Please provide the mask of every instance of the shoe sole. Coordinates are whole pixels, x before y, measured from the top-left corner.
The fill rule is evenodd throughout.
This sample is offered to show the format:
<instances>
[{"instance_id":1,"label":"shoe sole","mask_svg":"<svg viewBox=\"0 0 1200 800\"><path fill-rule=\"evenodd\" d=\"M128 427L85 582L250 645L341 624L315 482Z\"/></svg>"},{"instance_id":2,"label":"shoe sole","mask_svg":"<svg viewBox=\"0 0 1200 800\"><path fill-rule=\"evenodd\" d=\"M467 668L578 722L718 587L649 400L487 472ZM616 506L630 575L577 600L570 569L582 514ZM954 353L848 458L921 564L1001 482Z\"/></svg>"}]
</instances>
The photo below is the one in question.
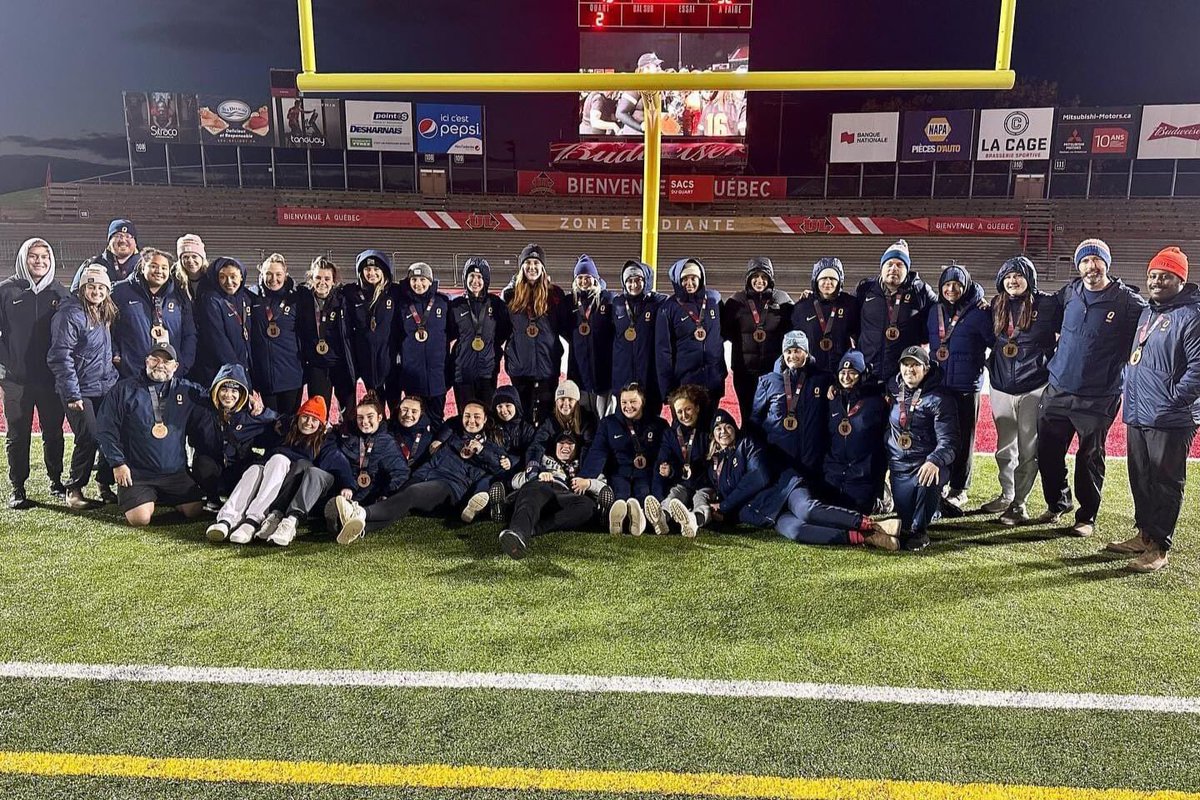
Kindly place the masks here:
<instances>
[{"instance_id":1,"label":"shoe sole","mask_svg":"<svg viewBox=\"0 0 1200 800\"><path fill-rule=\"evenodd\" d=\"M619 536L622 534L627 513L627 506L625 501L618 500L614 502L613 506L609 509L609 531L610 535Z\"/></svg>"},{"instance_id":2,"label":"shoe sole","mask_svg":"<svg viewBox=\"0 0 1200 800\"><path fill-rule=\"evenodd\" d=\"M673 520L681 527L681 535L685 538L696 538L698 531L698 527L694 516L681 501L668 504L668 512Z\"/></svg>"},{"instance_id":3,"label":"shoe sole","mask_svg":"<svg viewBox=\"0 0 1200 800\"><path fill-rule=\"evenodd\" d=\"M507 493L503 486L498 483L489 488L489 513L493 522L501 525L504 521L504 507Z\"/></svg>"},{"instance_id":4,"label":"shoe sole","mask_svg":"<svg viewBox=\"0 0 1200 800\"><path fill-rule=\"evenodd\" d=\"M661 504L657 498L648 496L645 500L644 514L652 529L656 535L667 535L669 531Z\"/></svg>"},{"instance_id":5,"label":"shoe sole","mask_svg":"<svg viewBox=\"0 0 1200 800\"><path fill-rule=\"evenodd\" d=\"M502 551L507 555L514 560L522 560L528 553L528 547L516 533L511 531L506 530L501 533L499 537L499 541Z\"/></svg>"},{"instance_id":6,"label":"shoe sole","mask_svg":"<svg viewBox=\"0 0 1200 800\"><path fill-rule=\"evenodd\" d=\"M206 531L206 540L212 543L221 543L225 541L229 538L230 532L226 527L217 528L211 525Z\"/></svg>"},{"instance_id":7,"label":"shoe sole","mask_svg":"<svg viewBox=\"0 0 1200 800\"><path fill-rule=\"evenodd\" d=\"M465 523L469 523L473 522L478 513L487 506L489 499L487 495L483 497L473 496L465 507L460 516L461 520Z\"/></svg>"},{"instance_id":8,"label":"shoe sole","mask_svg":"<svg viewBox=\"0 0 1200 800\"><path fill-rule=\"evenodd\" d=\"M1148 566L1136 565L1132 563L1128 565L1127 569L1133 572L1141 574L1151 574L1167 568L1168 564L1164 563L1158 566Z\"/></svg>"},{"instance_id":9,"label":"shoe sole","mask_svg":"<svg viewBox=\"0 0 1200 800\"><path fill-rule=\"evenodd\" d=\"M338 534L336 540L339 545L349 545L361 538L365 529L365 520L351 519L344 524Z\"/></svg>"},{"instance_id":10,"label":"shoe sole","mask_svg":"<svg viewBox=\"0 0 1200 800\"><path fill-rule=\"evenodd\" d=\"M890 552L897 552L900 548L899 539L891 535L878 533L865 538L865 543L870 547L883 550Z\"/></svg>"},{"instance_id":11,"label":"shoe sole","mask_svg":"<svg viewBox=\"0 0 1200 800\"><path fill-rule=\"evenodd\" d=\"M640 537L645 532L646 526L646 517L638 501L634 500L630 500L627 504L628 517L629 521L629 528L631 535Z\"/></svg>"},{"instance_id":12,"label":"shoe sole","mask_svg":"<svg viewBox=\"0 0 1200 800\"><path fill-rule=\"evenodd\" d=\"M889 537L894 538L898 538L901 527L901 521L897 518L894 519L882 520L874 522L880 531Z\"/></svg>"}]
</instances>

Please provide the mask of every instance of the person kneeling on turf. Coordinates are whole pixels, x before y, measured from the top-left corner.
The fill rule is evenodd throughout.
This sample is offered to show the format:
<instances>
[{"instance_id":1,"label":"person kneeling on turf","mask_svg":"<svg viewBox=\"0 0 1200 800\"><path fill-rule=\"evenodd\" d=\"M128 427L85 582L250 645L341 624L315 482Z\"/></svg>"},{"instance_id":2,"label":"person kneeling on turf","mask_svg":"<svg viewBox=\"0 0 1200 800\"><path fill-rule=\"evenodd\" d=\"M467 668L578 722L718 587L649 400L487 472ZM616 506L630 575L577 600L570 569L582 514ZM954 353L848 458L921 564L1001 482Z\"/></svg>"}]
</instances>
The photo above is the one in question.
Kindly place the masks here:
<instances>
[{"instance_id":1,"label":"person kneeling on turf","mask_svg":"<svg viewBox=\"0 0 1200 800\"><path fill-rule=\"evenodd\" d=\"M499 542L503 551L515 560L526 556L533 537L552 531L578 529L590 521L596 512L606 513L614 501L614 495L601 476L585 481L579 478L579 447L576 437L567 431L556 436L553 447L545 452L539 462L530 464L525 471L514 477L513 511L508 527L500 533Z\"/></svg>"},{"instance_id":2,"label":"person kneeling on turf","mask_svg":"<svg viewBox=\"0 0 1200 800\"><path fill-rule=\"evenodd\" d=\"M921 346L911 346L901 354L900 373L891 379L888 388L893 405L889 417L888 447L891 484L896 510L901 522L901 543L904 550L919 551L930 545L927 530L939 510L942 486L948 481L958 439L958 426L954 404L940 392L941 370L936 364L932 364L926 351Z\"/></svg>"},{"instance_id":3,"label":"person kneeling on turf","mask_svg":"<svg viewBox=\"0 0 1200 800\"><path fill-rule=\"evenodd\" d=\"M720 408L713 418L709 474L717 499L712 505L712 518L716 521L736 521L760 527L772 527L784 537L799 543L827 545L867 545L893 551L898 549L896 534L900 527L895 520L876 522L871 517L817 501L793 469L788 468L775 477L768 468L765 452L752 437L741 437L732 416Z\"/></svg>"},{"instance_id":4,"label":"person kneeling on turf","mask_svg":"<svg viewBox=\"0 0 1200 800\"><path fill-rule=\"evenodd\" d=\"M97 441L104 458L112 467L117 486L118 504L130 525L136 527L149 525L157 503L171 505L187 517L194 517L202 513L201 491L187 471L186 431L200 409L196 398L204 394L198 385L174 377L179 365L174 347L166 343L153 345L145 358L144 373L118 382L104 401L97 419Z\"/></svg>"}]
</instances>

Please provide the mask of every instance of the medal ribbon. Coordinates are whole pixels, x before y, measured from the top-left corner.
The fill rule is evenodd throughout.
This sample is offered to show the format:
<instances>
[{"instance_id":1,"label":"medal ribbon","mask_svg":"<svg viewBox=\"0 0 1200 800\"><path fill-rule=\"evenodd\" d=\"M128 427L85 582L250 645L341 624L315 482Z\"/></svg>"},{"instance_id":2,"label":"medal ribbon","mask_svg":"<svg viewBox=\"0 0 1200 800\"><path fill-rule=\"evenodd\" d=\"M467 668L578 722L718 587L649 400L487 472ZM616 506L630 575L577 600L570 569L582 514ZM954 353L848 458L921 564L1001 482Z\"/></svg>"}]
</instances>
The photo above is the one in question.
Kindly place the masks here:
<instances>
[{"instance_id":1,"label":"medal ribbon","mask_svg":"<svg viewBox=\"0 0 1200 800\"><path fill-rule=\"evenodd\" d=\"M863 405L863 400L859 399L853 406L848 408L844 413L843 420L849 420L858 413ZM843 404L845 404L845 400L843 400Z\"/></svg>"},{"instance_id":2,"label":"medal ribbon","mask_svg":"<svg viewBox=\"0 0 1200 800\"><path fill-rule=\"evenodd\" d=\"M755 326L758 330L763 328L761 320L761 315L754 301L748 299L748 305L750 309Z\"/></svg>"},{"instance_id":3,"label":"medal ribbon","mask_svg":"<svg viewBox=\"0 0 1200 800\"><path fill-rule=\"evenodd\" d=\"M822 335L827 336L832 327L835 313L839 307L835 304L831 304L831 313L827 320L821 309L821 302L818 298L813 304L814 311L817 318Z\"/></svg>"},{"instance_id":4,"label":"medal ribbon","mask_svg":"<svg viewBox=\"0 0 1200 800\"><path fill-rule=\"evenodd\" d=\"M692 304L688 304L684 307L689 316L695 324L697 329L701 329L703 326L703 319L707 306L707 296L706 294L698 312L700 313L694 313L691 309Z\"/></svg>"},{"instance_id":5,"label":"medal ribbon","mask_svg":"<svg viewBox=\"0 0 1200 800\"><path fill-rule=\"evenodd\" d=\"M960 319L960 312L956 312L951 319L949 325L949 333L947 333L947 325L945 317L945 308L939 303L938 312L939 338L939 347L944 347L948 346L949 342Z\"/></svg>"},{"instance_id":6,"label":"medal ribbon","mask_svg":"<svg viewBox=\"0 0 1200 800\"><path fill-rule=\"evenodd\" d=\"M156 295L152 297L153 303L153 309L154 325L157 326L165 327L163 323L163 299L159 296Z\"/></svg>"},{"instance_id":7,"label":"medal ribbon","mask_svg":"<svg viewBox=\"0 0 1200 800\"><path fill-rule=\"evenodd\" d=\"M358 470L360 473L365 471L366 463L372 452L374 442L372 438L369 442L366 437L360 437L359 444Z\"/></svg>"},{"instance_id":8,"label":"medal ribbon","mask_svg":"<svg viewBox=\"0 0 1200 800\"><path fill-rule=\"evenodd\" d=\"M903 295L898 291L893 294L895 299L888 305L888 317L889 327L893 327L897 326L900 305L903 299Z\"/></svg>"},{"instance_id":9,"label":"medal ribbon","mask_svg":"<svg viewBox=\"0 0 1200 800\"><path fill-rule=\"evenodd\" d=\"M793 391L791 377L792 369L787 369L784 373L785 399L788 416L795 416L795 410L799 394L803 391L807 379L803 377L799 384L797 384L795 393Z\"/></svg>"},{"instance_id":10,"label":"medal ribbon","mask_svg":"<svg viewBox=\"0 0 1200 800\"><path fill-rule=\"evenodd\" d=\"M163 395L166 389L166 384L162 384L160 391L156 391L154 385L148 388L151 400L154 419L156 425L164 424L164 416L165 402Z\"/></svg>"},{"instance_id":11,"label":"medal ribbon","mask_svg":"<svg viewBox=\"0 0 1200 800\"><path fill-rule=\"evenodd\" d=\"M410 313L410 317L418 327L423 327L423 317L418 313L415 305L411 304L409 305ZM426 317L429 313L435 300L435 295L431 292L430 298L423 312Z\"/></svg>"},{"instance_id":12,"label":"medal ribbon","mask_svg":"<svg viewBox=\"0 0 1200 800\"><path fill-rule=\"evenodd\" d=\"M906 400L905 394L905 390L902 390L900 399L900 406L899 423L902 431L908 431L910 422L908 417L915 412L916 407L919 402L921 394L921 390L917 389L912 396L911 401Z\"/></svg>"},{"instance_id":13,"label":"medal ribbon","mask_svg":"<svg viewBox=\"0 0 1200 800\"><path fill-rule=\"evenodd\" d=\"M240 315L234 305L227 300L224 300L225 305L237 320L244 333L246 328L245 319L242 313ZM243 312L248 311L243 303Z\"/></svg>"},{"instance_id":14,"label":"medal ribbon","mask_svg":"<svg viewBox=\"0 0 1200 800\"><path fill-rule=\"evenodd\" d=\"M635 456L644 456L644 450L642 441L638 437L633 423L626 419L624 424L634 442L635 450Z\"/></svg>"},{"instance_id":15,"label":"medal ribbon","mask_svg":"<svg viewBox=\"0 0 1200 800\"><path fill-rule=\"evenodd\" d=\"M1154 331L1160 327L1166 328L1159 325L1160 321L1165 321L1166 317L1166 313L1161 313L1156 317L1152 312L1145 325L1138 331L1138 340L1137 349L1141 349L1145 344Z\"/></svg>"}]
</instances>

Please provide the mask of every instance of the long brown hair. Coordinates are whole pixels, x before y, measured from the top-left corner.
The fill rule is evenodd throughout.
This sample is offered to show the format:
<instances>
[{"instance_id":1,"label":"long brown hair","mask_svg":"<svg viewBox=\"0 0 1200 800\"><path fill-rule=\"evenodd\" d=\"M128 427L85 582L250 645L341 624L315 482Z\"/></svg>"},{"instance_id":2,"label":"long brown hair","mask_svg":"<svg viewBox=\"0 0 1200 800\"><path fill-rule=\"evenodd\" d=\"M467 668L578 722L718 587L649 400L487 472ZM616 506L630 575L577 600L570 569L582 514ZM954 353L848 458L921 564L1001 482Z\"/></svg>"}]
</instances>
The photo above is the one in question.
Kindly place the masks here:
<instances>
[{"instance_id":1,"label":"long brown hair","mask_svg":"<svg viewBox=\"0 0 1200 800\"><path fill-rule=\"evenodd\" d=\"M996 336L1006 335L1010 320L1010 306L1014 299L1009 296L1008 292L1003 290L992 300L993 331ZM1033 320L1034 308L1034 292L1029 288L1019 299L1023 300L1021 310L1016 323L1016 330L1024 332L1029 330Z\"/></svg>"},{"instance_id":2,"label":"long brown hair","mask_svg":"<svg viewBox=\"0 0 1200 800\"><path fill-rule=\"evenodd\" d=\"M84 296L86 286L81 284L76 291L76 295L82 305L85 315L91 323L108 327L117 319L119 312L117 307L111 298L111 291L100 304L92 304Z\"/></svg>"},{"instance_id":3,"label":"long brown hair","mask_svg":"<svg viewBox=\"0 0 1200 800\"><path fill-rule=\"evenodd\" d=\"M519 268L512 297L509 303L509 308L511 313L528 315L531 319L546 315L549 311L552 282L549 277L544 271L536 283L531 283L525 278L523 269Z\"/></svg>"},{"instance_id":4,"label":"long brown hair","mask_svg":"<svg viewBox=\"0 0 1200 800\"><path fill-rule=\"evenodd\" d=\"M556 401L553 407L553 415L559 425L577 435L581 434L583 425L582 410L582 402L576 399L574 409L570 415L565 417L559 412Z\"/></svg>"},{"instance_id":5,"label":"long brown hair","mask_svg":"<svg viewBox=\"0 0 1200 800\"><path fill-rule=\"evenodd\" d=\"M297 414L293 419L288 432L283 441L283 446L306 450L312 453L313 459L319 454L329 430L327 425L322 423L312 435L304 435L299 429L298 423L302 414Z\"/></svg>"}]
</instances>

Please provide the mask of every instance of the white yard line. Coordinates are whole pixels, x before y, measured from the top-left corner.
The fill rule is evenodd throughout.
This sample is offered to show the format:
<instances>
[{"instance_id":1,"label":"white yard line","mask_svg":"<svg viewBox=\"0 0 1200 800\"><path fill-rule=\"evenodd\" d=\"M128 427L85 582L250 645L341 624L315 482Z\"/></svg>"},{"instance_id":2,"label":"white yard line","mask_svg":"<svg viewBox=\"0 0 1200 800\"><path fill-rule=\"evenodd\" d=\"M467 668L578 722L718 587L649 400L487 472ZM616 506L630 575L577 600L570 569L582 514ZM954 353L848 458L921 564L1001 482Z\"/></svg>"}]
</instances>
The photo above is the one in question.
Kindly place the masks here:
<instances>
[{"instance_id":1,"label":"white yard line","mask_svg":"<svg viewBox=\"0 0 1200 800\"><path fill-rule=\"evenodd\" d=\"M709 680L651 677L461 672L266 669L234 667L204 667L7 662L0 665L0 678L35 680L77 680L146 683L393 688L478 689L597 694L636 694L747 698L772 698L859 703L1059 710L1166 713L1200 715L1200 698L1193 697L941 689L788 682Z\"/></svg>"}]
</instances>

